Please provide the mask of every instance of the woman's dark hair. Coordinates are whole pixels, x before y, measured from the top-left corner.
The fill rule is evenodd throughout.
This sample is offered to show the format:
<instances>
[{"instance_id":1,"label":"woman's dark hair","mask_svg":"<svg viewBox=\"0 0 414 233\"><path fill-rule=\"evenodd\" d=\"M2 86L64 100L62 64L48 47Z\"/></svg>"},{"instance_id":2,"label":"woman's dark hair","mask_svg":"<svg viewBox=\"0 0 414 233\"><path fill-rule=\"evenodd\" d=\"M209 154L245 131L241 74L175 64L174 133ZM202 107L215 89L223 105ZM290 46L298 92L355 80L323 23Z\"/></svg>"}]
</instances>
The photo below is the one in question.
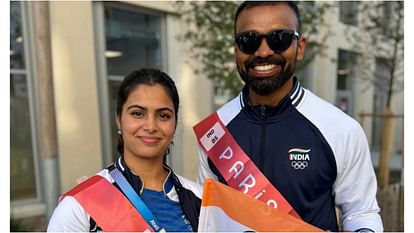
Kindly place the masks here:
<instances>
[{"instance_id":1,"label":"woman's dark hair","mask_svg":"<svg viewBox=\"0 0 414 233\"><path fill-rule=\"evenodd\" d=\"M173 103L175 112L175 118L178 122L179 98L177 89L174 82L171 77L162 71L157 69L144 68L139 70L134 71L127 75L118 88L116 104L116 115L121 118L123 105L124 105L132 91L140 85L143 84L152 86L158 84L164 87L165 91L170 97ZM124 145L122 135L119 135L117 148L118 152L122 155L124 151Z\"/></svg>"}]
</instances>

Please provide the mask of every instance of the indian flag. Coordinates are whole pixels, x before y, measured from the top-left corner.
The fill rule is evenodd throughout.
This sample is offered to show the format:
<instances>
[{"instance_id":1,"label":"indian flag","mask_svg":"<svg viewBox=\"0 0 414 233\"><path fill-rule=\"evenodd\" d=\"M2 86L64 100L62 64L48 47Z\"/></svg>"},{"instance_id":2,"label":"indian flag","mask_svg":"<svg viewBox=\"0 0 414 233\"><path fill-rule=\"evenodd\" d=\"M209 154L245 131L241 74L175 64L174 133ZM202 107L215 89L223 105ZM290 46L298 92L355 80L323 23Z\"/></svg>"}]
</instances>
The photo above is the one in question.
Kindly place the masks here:
<instances>
[{"instance_id":1,"label":"indian flag","mask_svg":"<svg viewBox=\"0 0 414 233\"><path fill-rule=\"evenodd\" d=\"M291 231L302 232L314 232L322 230L311 225L305 222L246 195L232 188L211 179L205 181L200 215L198 232L230 232L235 231L239 232L250 231L265 232L273 231L293 232Z\"/></svg>"}]
</instances>

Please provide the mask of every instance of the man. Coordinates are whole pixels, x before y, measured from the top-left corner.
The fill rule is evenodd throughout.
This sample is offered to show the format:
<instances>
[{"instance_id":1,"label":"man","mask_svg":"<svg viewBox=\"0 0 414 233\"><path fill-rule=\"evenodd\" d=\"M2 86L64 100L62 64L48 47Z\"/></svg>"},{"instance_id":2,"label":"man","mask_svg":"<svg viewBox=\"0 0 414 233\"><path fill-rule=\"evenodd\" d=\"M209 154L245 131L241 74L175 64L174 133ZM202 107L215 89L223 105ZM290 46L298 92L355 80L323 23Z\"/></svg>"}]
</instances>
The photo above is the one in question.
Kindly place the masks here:
<instances>
[{"instance_id":1,"label":"man","mask_svg":"<svg viewBox=\"0 0 414 233\"><path fill-rule=\"evenodd\" d=\"M227 132L217 133L222 131L220 124L230 133L240 148L281 195L303 220L324 230L339 231L338 226L335 205L342 211L341 222L345 231L382 231L383 228L376 199L377 184L370 157L369 149L364 132L357 122L332 105L321 99L308 90L301 87L294 74L296 62L303 59L306 43L305 37L300 33L301 29L299 10L294 2L243 2L237 10L235 17L235 58L239 74L246 84L240 95L214 113L221 122L218 126L220 130L213 128L203 136L207 139L216 134L208 145L203 138L198 137L200 144L200 157L199 182L203 183L206 178L216 179L247 193L257 182L252 178L248 184L248 176L236 185L231 185L231 179L236 179L248 163L236 162L226 170L218 169L225 160L233 156L233 150L224 151L214 163L209 154L212 146ZM257 200L265 192L254 195ZM197 135L197 125L195 129Z\"/></svg>"}]
</instances>

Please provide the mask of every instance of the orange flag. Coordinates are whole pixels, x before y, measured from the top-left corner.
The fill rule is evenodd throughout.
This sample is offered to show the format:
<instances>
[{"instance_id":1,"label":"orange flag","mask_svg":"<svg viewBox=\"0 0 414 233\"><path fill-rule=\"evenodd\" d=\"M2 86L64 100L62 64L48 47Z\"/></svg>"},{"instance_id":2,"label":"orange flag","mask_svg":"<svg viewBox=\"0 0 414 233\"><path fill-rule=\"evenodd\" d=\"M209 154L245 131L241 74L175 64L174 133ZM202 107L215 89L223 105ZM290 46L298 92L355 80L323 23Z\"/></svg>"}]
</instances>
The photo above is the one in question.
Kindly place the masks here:
<instances>
[{"instance_id":1,"label":"orange flag","mask_svg":"<svg viewBox=\"0 0 414 233\"><path fill-rule=\"evenodd\" d=\"M322 230L288 214L276 209L246 195L239 191L211 179L206 179L204 186L201 211L198 231L203 232L227 232L236 231L240 232L247 231L270 232L268 231L299 232L320 232Z\"/></svg>"}]
</instances>

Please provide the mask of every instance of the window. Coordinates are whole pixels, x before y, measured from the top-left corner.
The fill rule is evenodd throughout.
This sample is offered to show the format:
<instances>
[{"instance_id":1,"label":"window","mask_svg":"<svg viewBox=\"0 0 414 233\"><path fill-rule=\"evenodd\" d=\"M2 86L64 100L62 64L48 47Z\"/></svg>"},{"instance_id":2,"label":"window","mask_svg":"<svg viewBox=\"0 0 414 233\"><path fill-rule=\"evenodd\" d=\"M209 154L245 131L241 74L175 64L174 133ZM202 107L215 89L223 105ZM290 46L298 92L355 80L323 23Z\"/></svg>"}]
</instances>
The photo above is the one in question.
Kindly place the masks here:
<instances>
[{"instance_id":1,"label":"window","mask_svg":"<svg viewBox=\"0 0 414 233\"><path fill-rule=\"evenodd\" d=\"M345 112L352 116L353 114L353 93L354 89L353 86L355 73L354 69L357 63L358 54L348 51L343 50L339 50L338 53L337 79L336 106Z\"/></svg>"},{"instance_id":2,"label":"window","mask_svg":"<svg viewBox=\"0 0 414 233\"><path fill-rule=\"evenodd\" d=\"M161 43L160 39L161 35L160 15L154 15L120 9L106 5L105 8L105 27L106 49L106 54L108 70L108 74L112 76L124 76L131 71L139 68L146 67L161 68Z\"/></svg>"},{"instance_id":3,"label":"window","mask_svg":"<svg viewBox=\"0 0 414 233\"><path fill-rule=\"evenodd\" d=\"M374 98L373 100L374 104L373 108L374 113L383 113L385 109L386 105L388 85L389 84L390 74L389 60L382 58L376 58L375 76L374 87ZM381 143L381 138L384 121L383 117L374 117L372 123L373 124L372 131L372 146L374 150L379 150Z\"/></svg>"},{"instance_id":4,"label":"window","mask_svg":"<svg viewBox=\"0 0 414 233\"><path fill-rule=\"evenodd\" d=\"M112 159L118 158L118 153L116 149L117 141L115 118L115 106L116 92L121 82L126 75L132 71L142 68L155 68L162 69L161 34L161 29L163 14L156 12L140 10L135 10L129 6L124 8L123 5L118 5L110 3L105 3L104 8L105 54L107 67L107 75L109 79L108 89L109 100L110 104L109 111L111 126L112 154Z\"/></svg>"},{"instance_id":5,"label":"window","mask_svg":"<svg viewBox=\"0 0 414 233\"><path fill-rule=\"evenodd\" d=\"M359 2L353 1L340 1L339 4L339 20L345 24L352 25L357 25L358 21L358 8Z\"/></svg>"},{"instance_id":6,"label":"window","mask_svg":"<svg viewBox=\"0 0 414 233\"><path fill-rule=\"evenodd\" d=\"M352 52L344 50L339 50L338 55L337 86L337 90L348 90L352 89L352 79L354 70L353 69L357 63L358 55L357 53Z\"/></svg>"},{"instance_id":7,"label":"window","mask_svg":"<svg viewBox=\"0 0 414 233\"><path fill-rule=\"evenodd\" d=\"M27 65L25 61L26 53L25 47L23 42L27 39L23 31L22 9L21 2L17 1L11 1L10 4L10 195L11 201L33 198L37 196L35 173L35 165L32 138L32 126L31 128L32 113L30 108L28 78L29 78Z\"/></svg>"},{"instance_id":8,"label":"window","mask_svg":"<svg viewBox=\"0 0 414 233\"><path fill-rule=\"evenodd\" d=\"M382 15L380 24L382 32L385 35L391 35L392 31L393 31L392 26L393 18L392 20L393 15L392 14L396 12L393 12L393 2L389 1L391 2L385 1L387 2L383 2L382 9Z\"/></svg>"}]
</instances>

